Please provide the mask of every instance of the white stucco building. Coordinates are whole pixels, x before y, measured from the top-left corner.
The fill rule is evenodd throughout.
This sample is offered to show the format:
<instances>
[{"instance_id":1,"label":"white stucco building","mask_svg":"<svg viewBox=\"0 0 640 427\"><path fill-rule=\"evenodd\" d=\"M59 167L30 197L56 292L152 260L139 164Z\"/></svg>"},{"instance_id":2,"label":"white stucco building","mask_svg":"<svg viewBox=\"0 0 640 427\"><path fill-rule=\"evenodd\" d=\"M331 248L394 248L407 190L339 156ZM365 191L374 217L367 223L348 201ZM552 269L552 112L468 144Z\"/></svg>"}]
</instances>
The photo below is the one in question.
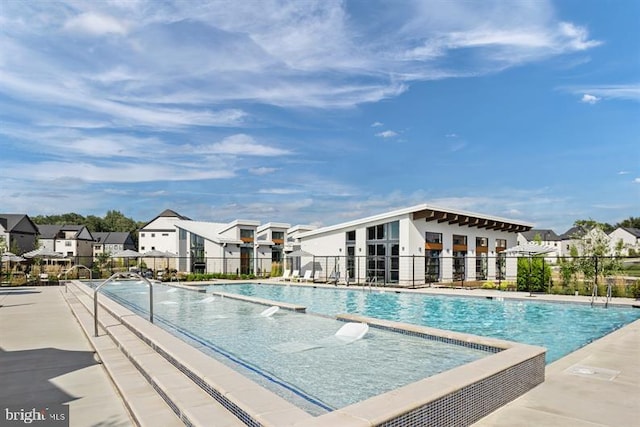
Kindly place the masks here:
<instances>
[{"instance_id":1,"label":"white stucco building","mask_svg":"<svg viewBox=\"0 0 640 427\"><path fill-rule=\"evenodd\" d=\"M458 210L423 204L301 233L297 237L300 248L314 256L314 261L300 264L305 268L328 270L323 272L322 276L328 277L337 271L345 278L348 273L350 280L362 282L367 278L375 277L378 282L393 283L439 282L493 280L514 280L517 274L516 258L505 258L501 252L517 244L517 233L529 231L533 225L525 222Z\"/></svg>"}]
</instances>

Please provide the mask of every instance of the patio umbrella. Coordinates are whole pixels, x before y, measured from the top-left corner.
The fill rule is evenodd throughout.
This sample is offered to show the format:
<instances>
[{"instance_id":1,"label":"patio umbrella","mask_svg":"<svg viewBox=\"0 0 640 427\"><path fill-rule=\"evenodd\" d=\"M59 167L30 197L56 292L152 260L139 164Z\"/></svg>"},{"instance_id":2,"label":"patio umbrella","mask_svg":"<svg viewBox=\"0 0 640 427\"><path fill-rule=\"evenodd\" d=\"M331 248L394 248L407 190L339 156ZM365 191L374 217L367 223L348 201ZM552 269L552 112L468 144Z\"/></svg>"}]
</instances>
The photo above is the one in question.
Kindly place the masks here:
<instances>
[{"instance_id":1,"label":"patio umbrella","mask_svg":"<svg viewBox=\"0 0 640 427\"><path fill-rule=\"evenodd\" d=\"M139 258L143 255L142 254L136 251L129 249L121 251L115 253L111 255L111 258L120 258L130 260L128 259L135 258ZM129 261L127 261L127 267L129 267Z\"/></svg>"},{"instance_id":2,"label":"patio umbrella","mask_svg":"<svg viewBox=\"0 0 640 427\"><path fill-rule=\"evenodd\" d=\"M557 249L554 248L534 243L527 243L522 245L518 245L514 247L506 249L504 252L509 254L532 255L538 255L553 252Z\"/></svg>"},{"instance_id":3,"label":"patio umbrella","mask_svg":"<svg viewBox=\"0 0 640 427\"><path fill-rule=\"evenodd\" d=\"M10 252L5 252L1 257L1 263L8 263L8 270L11 270L11 263L25 261L25 258L16 255Z\"/></svg>"},{"instance_id":4,"label":"patio umbrella","mask_svg":"<svg viewBox=\"0 0 640 427\"><path fill-rule=\"evenodd\" d=\"M62 253L54 251L46 247L40 247L40 248L24 253L23 256L27 258L34 258L38 257L43 258L63 258L64 256Z\"/></svg>"},{"instance_id":5,"label":"patio umbrella","mask_svg":"<svg viewBox=\"0 0 640 427\"><path fill-rule=\"evenodd\" d=\"M62 253L54 251L47 247L41 247L39 248L25 253L22 255L26 258L39 258L45 260L48 266L51 259L61 259L65 257Z\"/></svg>"},{"instance_id":6,"label":"patio umbrella","mask_svg":"<svg viewBox=\"0 0 640 427\"><path fill-rule=\"evenodd\" d=\"M138 258L142 256L142 254L136 251L129 249L121 251L115 253L110 256L113 258Z\"/></svg>"},{"instance_id":7,"label":"patio umbrella","mask_svg":"<svg viewBox=\"0 0 640 427\"><path fill-rule=\"evenodd\" d=\"M163 251L155 250L150 250L152 251L145 252L142 256L146 258L153 258L154 262L154 266L153 270L155 271L155 262L156 258L170 258L175 257L178 255L172 253Z\"/></svg>"},{"instance_id":8,"label":"patio umbrella","mask_svg":"<svg viewBox=\"0 0 640 427\"><path fill-rule=\"evenodd\" d=\"M1 258L1 262L10 262L8 263L17 262L22 262L26 260L26 259L20 256L18 256L10 252L5 252L2 256Z\"/></svg>"}]
</instances>

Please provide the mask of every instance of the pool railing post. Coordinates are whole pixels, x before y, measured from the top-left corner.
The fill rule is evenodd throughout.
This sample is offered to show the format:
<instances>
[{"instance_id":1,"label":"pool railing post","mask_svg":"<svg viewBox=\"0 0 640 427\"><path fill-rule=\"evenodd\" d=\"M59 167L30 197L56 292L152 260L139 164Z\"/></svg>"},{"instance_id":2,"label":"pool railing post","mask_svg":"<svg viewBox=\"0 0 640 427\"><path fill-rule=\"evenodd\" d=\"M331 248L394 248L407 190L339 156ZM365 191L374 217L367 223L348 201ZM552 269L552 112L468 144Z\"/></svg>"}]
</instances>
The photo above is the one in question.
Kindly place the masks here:
<instances>
[{"instance_id":1,"label":"pool railing post","mask_svg":"<svg viewBox=\"0 0 640 427\"><path fill-rule=\"evenodd\" d=\"M94 296L93 300L94 304L94 336L98 338L98 292L101 287L111 281L115 278L120 276L119 272L112 275L102 283L94 288ZM149 309L150 315L149 319L150 323L153 323L153 287L151 282L146 278L137 273L129 272L128 271L127 275L133 276L141 280L147 284L149 288L149 297L150 307Z\"/></svg>"}]
</instances>

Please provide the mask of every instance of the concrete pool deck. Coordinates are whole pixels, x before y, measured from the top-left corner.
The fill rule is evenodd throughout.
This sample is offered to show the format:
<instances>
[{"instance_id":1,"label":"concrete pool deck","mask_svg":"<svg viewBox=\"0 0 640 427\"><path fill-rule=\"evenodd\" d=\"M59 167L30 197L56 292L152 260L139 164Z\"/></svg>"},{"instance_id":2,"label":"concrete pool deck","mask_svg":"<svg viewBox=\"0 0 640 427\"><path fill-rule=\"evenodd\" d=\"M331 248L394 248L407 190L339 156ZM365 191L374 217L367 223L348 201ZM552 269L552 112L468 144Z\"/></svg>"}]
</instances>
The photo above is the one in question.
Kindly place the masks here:
<instances>
[{"instance_id":1,"label":"concrete pool deck","mask_svg":"<svg viewBox=\"0 0 640 427\"><path fill-rule=\"evenodd\" d=\"M5 405L23 405L25 409L46 403L69 403L71 426L98 425L124 426L133 424L121 398L115 390L105 369L94 360L92 347L76 320L62 294L64 287L23 287L19 288L0 288L0 403ZM546 367L546 381L531 391L474 424L478 426L511 426L515 425L548 426L608 426L637 425L640 414L640 320L629 325L551 364ZM419 292L482 296L526 297L528 293L485 291L472 291L428 288ZM589 301L589 297L568 297L559 299L574 301ZM536 299L554 299L549 296L537 296ZM630 305L634 300L616 300Z\"/></svg>"}]
</instances>

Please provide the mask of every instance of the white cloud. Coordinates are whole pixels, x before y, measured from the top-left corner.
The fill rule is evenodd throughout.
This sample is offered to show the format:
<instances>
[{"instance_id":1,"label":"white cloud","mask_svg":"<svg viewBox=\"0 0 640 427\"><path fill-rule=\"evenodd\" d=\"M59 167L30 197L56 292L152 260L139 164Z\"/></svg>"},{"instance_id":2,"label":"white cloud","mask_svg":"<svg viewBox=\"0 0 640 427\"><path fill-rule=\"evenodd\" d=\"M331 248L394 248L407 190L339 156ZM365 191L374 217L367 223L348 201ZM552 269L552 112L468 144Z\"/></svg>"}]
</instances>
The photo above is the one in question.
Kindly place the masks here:
<instances>
[{"instance_id":1,"label":"white cloud","mask_svg":"<svg viewBox=\"0 0 640 427\"><path fill-rule=\"evenodd\" d=\"M82 33L96 36L100 35L111 34L126 35L128 31L126 24L111 16L99 13L91 12L87 12L70 18L64 25L64 29L69 31Z\"/></svg>"},{"instance_id":2,"label":"white cloud","mask_svg":"<svg viewBox=\"0 0 640 427\"><path fill-rule=\"evenodd\" d=\"M593 105L594 104L601 100L601 99L593 95L588 94L584 94L582 98L581 97L581 102Z\"/></svg>"},{"instance_id":3,"label":"white cloud","mask_svg":"<svg viewBox=\"0 0 640 427\"><path fill-rule=\"evenodd\" d=\"M277 171L278 169L279 168L267 167L255 167L257 168L252 168L248 169L249 173L253 175L261 176L271 174Z\"/></svg>"},{"instance_id":4,"label":"white cloud","mask_svg":"<svg viewBox=\"0 0 640 427\"><path fill-rule=\"evenodd\" d=\"M269 189L260 189L259 192L261 194L284 195L295 194L302 192L299 190L287 188L271 188Z\"/></svg>"},{"instance_id":5,"label":"white cloud","mask_svg":"<svg viewBox=\"0 0 640 427\"><path fill-rule=\"evenodd\" d=\"M244 134L237 134L225 138L220 142L204 146L194 147L197 152L217 154L239 155L250 156L260 156L269 157L282 156L292 154L289 150L269 146L257 143L251 136Z\"/></svg>"},{"instance_id":6,"label":"white cloud","mask_svg":"<svg viewBox=\"0 0 640 427\"><path fill-rule=\"evenodd\" d=\"M383 126L383 123L377 121L373 123L372 122L371 127L379 127Z\"/></svg>"},{"instance_id":7,"label":"white cloud","mask_svg":"<svg viewBox=\"0 0 640 427\"><path fill-rule=\"evenodd\" d=\"M603 99L610 100L623 100L640 102L640 84L614 84L610 85L597 85L576 87L570 86L558 88L561 90L582 96L581 102L594 103L590 100L599 101Z\"/></svg>"},{"instance_id":8,"label":"white cloud","mask_svg":"<svg viewBox=\"0 0 640 427\"><path fill-rule=\"evenodd\" d=\"M618 175L626 175L630 173L629 171L620 171L619 170Z\"/></svg>"},{"instance_id":9,"label":"white cloud","mask_svg":"<svg viewBox=\"0 0 640 427\"><path fill-rule=\"evenodd\" d=\"M640 177L636 178L632 181L635 183L640 183Z\"/></svg>"},{"instance_id":10,"label":"white cloud","mask_svg":"<svg viewBox=\"0 0 640 427\"><path fill-rule=\"evenodd\" d=\"M375 136L383 138L392 138L398 136L398 133L392 130L385 130L387 131L380 132L375 134Z\"/></svg>"}]
</instances>

